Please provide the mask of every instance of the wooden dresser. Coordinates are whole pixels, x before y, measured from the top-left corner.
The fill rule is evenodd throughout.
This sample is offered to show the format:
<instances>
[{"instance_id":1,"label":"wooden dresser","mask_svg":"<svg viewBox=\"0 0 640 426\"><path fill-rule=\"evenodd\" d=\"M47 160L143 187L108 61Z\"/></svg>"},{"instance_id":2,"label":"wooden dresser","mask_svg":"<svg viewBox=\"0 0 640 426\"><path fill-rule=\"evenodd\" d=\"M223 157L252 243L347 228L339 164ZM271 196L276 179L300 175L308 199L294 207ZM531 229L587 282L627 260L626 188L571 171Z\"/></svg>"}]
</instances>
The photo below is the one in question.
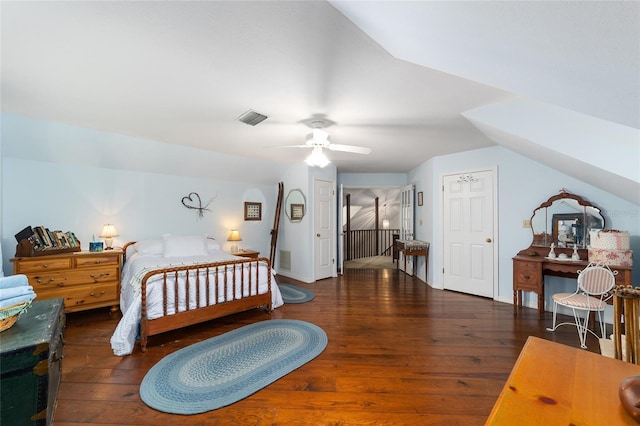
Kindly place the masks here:
<instances>
[{"instance_id":1,"label":"wooden dresser","mask_svg":"<svg viewBox=\"0 0 640 426\"><path fill-rule=\"evenodd\" d=\"M52 424L61 375L63 348L63 332L65 321L62 299L51 299L38 302L36 300L12 327L2 332L0 336L2 343L0 347L0 392L1 396L0 413L0 424L13 426L32 425L39 426Z\"/></svg>"},{"instance_id":2,"label":"wooden dresser","mask_svg":"<svg viewBox=\"0 0 640 426\"><path fill-rule=\"evenodd\" d=\"M118 249L94 253L88 252L80 252L34 257L19 257L11 259L14 265L14 274L25 274L37 295L36 301L57 298L63 298L65 312L72 312L110 306L113 313L118 309L120 293L119 289L121 275L123 252Z\"/></svg>"}]
</instances>

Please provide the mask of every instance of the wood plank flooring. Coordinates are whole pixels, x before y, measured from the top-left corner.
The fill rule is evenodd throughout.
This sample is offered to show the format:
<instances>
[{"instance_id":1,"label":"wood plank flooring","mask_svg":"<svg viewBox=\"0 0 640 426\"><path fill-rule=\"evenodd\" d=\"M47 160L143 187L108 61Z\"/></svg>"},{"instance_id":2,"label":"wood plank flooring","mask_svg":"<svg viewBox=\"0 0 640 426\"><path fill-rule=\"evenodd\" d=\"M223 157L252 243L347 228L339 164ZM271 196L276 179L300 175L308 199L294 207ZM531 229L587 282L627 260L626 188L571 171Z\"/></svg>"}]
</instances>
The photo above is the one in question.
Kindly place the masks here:
<instances>
[{"instance_id":1,"label":"wood plank flooring","mask_svg":"<svg viewBox=\"0 0 640 426\"><path fill-rule=\"evenodd\" d=\"M360 425L409 425L416 424L483 425L529 334L579 348L575 327L564 327L554 333L544 330L551 322L551 315L539 322L536 310L526 308L514 319L512 305L454 292L434 290L420 281L395 270L350 269L342 277L306 284L282 277L277 281L291 283L312 290L316 296L310 303L285 305L270 314L255 310L149 338L149 352L142 354L137 346L132 355L119 357L113 355L108 341L120 317L103 309L67 314L62 380L54 420L54 426L77 425ZM323 328L330 339L326 350L317 358L257 393L231 406L195 416L170 415L153 410L140 401L139 385L147 371L164 356L186 346L248 324L270 318L288 318L309 321ZM599 353L598 341L589 335L588 350Z\"/></svg>"}]
</instances>

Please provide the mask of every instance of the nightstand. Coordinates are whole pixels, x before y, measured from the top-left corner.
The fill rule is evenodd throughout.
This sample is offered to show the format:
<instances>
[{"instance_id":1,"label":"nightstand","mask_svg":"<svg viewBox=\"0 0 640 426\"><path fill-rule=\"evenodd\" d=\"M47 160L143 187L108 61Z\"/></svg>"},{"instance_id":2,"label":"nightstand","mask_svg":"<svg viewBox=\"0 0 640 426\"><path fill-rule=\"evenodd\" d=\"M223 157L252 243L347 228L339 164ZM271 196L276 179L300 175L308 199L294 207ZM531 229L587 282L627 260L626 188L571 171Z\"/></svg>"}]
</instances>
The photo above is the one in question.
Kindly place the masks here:
<instances>
[{"instance_id":1,"label":"nightstand","mask_svg":"<svg viewBox=\"0 0 640 426\"><path fill-rule=\"evenodd\" d=\"M258 251L248 250L240 250L231 254L247 258L252 258L256 259L258 258L260 253Z\"/></svg>"}]
</instances>

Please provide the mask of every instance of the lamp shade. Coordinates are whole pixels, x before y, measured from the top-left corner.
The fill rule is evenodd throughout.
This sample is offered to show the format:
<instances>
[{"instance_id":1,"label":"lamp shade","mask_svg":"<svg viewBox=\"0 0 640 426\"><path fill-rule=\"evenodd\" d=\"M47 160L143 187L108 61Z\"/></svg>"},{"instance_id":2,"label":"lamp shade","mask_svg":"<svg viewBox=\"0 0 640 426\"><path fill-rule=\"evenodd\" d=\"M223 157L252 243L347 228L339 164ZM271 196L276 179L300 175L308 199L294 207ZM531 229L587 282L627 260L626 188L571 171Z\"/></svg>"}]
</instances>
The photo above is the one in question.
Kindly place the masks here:
<instances>
[{"instance_id":1,"label":"lamp shade","mask_svg":"<svg viewBox=\"0 0 640 426\"><path fill-rule=\"evenodd\" d=\"M117 231L114 225L110 224L105 224L100 235L100 237L105 238L111 238L119 236Z\"/></svg>"},{"instance_id":2,"label":"lamp shade","mask_svg":"<svg viewBox=\"0 0 640 426\"><path fill-rule=\"evenodd\" d=\"M315 146L312 151L305 161L308 165L312 167L316 166L323 167L327 166L330 162L322 150L321 146Z\"/></svg>"},{"instance_id":3,"label":"lamp shade","mask_svg":"<svg viewBox=\"0 0 640 426\"><path fill-rule=\"evenodd\" d=\"M228 241L242 241L239 231L236 229L231 229L228 237Z\"/></svg>"},{"instance_id":4,"label":"lamp shade","mask_svg":"<svg viewBox=\"0 0 640 426\"><path fill-rule=\"evenodd\" d=\"M103 227L100 237L105 238L105 243L107 251L112 249L113 241L113 237L117 237L118 235L117 231L114 225L110 224L105 224Z\"/></svg>"}]
</instances>

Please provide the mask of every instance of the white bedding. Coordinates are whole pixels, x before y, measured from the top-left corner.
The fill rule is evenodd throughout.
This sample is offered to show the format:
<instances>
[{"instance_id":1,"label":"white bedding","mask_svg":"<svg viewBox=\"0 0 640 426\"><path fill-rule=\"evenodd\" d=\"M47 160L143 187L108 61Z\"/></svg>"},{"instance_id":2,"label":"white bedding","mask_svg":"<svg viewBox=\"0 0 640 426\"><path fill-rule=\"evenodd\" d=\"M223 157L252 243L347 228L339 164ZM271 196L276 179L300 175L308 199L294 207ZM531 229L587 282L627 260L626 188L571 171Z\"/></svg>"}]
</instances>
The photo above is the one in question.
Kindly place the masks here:
<instances>
[{"instance_id":1,"label":"white bedding","mask_svg":"<svg viewBox=\"0 0 640 426\"><path fill-rule=\"evenodd\" d=\"M143 255L136 253L128 257L123 269L120 302L120 308L123 315L111 339L111 345L115 355L120 356L130 354L134 346L141 314L141 279L150 270L175 266L183 266L220 261L241 259L220 250L215 250L204 256L172 257L165 257L161 255ZM152 319L163 316L163 291L160 275L151 279L155 285L147 283L147 318ZM213 286L206 290L205 278L206 272L200 272L200 306L206 305L206 292L209 291L209 305L225 300L222 279L218 286L218 301L215 300ZM259 272L258 294L264 294L267 290L267 274L272 272L266 270L266 264L261 264ZM282 296L273 276L271 280L272 296L272 305L274 309L283 305ZM196 308L196 273L191 271L189 280L190 286L189 297L190 308ZM251 285L251 295L256 293L255 270L251 274L251 284L249 280L248 266L245 270L243 286L245 295ZM168 314L173 313L173 287L167 291L169 303ZM230 285L227 290L227 297L230 301L234 296L234 290ZM184 294L185 273L180 278L181 288L180 293ZM177 311L187 310L182 297ZM230 268L227 273L231 283L232 270ZM235 294L240 294L239 282ZM214 283L211 277L209 283Z\"/></svg>"}]
</instances>

